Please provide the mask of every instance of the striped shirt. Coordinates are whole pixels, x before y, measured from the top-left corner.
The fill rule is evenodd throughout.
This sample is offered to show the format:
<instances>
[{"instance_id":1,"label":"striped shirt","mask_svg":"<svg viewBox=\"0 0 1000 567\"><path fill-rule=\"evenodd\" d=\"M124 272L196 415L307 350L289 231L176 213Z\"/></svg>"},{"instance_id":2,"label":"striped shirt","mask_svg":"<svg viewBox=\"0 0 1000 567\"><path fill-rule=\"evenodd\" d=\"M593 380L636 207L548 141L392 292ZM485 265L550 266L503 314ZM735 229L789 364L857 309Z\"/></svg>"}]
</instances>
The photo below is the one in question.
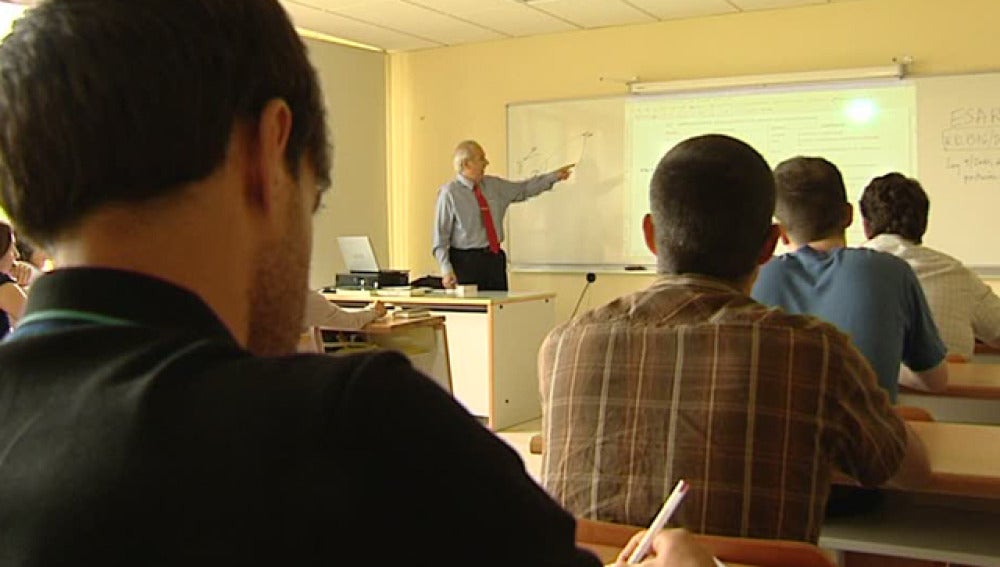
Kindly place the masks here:
<instances>
[{"instance_id":1,"label":"striped shirt","mask_svg":"<svg viewBox=\"0 0 1000 567\"><path fill-rule=\"evenodd\" d=\"M678 479L685 479L692 486L674 521L694 532L749 537L817 541L834 466L868 486L881 484L896 472L906 448L905 427L892 411L886 394L878 387L871 367L843 333L813 317L794 315L760 305L727 283L698 276L663 276L648 289L614 301L556 328L544 342L539 359L545 440L542 477L546 489L571 512L585 518L647 526Z\"/></svg>"},{"instance_id":2,"label":"striped shirt","mask_svg":"<svg viewBox=\"0 0 1000 567\"><path fill-rule=\"evenodd\" d=\"M910 265L921 285L939 333L949 352L967 359L972 359L976 339L994 345L1000 344L1000 297L974 273L958 260L941 252L909 241L895 234L882 234L865 243L864 247L890 253L904 260Z\"/></svg>"}]
</instances>

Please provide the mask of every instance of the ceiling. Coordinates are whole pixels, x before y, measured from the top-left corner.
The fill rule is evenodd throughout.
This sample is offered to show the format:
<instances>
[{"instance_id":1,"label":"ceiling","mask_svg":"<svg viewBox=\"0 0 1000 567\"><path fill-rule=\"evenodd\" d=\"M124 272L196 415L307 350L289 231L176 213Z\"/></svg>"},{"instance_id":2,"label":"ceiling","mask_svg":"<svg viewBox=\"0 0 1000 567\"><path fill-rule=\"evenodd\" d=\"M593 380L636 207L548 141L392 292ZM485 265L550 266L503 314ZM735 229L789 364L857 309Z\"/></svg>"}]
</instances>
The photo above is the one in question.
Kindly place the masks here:
<instances>
[{"instance_id":1,"label":"ceiling","mask_svg":"<svg viewBox=\"0 0 1000 567\"><path fill-rule=\"evenodd\" d=\"M613 26L648 23L657 21L838 2L850 0L281 0L297 27L389 51L407 51L508 38Z\"/></svg>"}]
</instances>

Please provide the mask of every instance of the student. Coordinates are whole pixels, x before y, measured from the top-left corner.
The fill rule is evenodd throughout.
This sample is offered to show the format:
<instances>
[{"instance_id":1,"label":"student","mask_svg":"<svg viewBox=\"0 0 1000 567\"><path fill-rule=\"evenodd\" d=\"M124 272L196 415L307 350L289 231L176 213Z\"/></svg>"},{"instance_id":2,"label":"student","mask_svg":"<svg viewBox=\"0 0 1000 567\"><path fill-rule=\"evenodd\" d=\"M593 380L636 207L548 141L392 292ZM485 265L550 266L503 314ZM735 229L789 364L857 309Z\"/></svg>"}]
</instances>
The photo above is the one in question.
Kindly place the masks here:
<instances>
[{"instance_id":1,"label":"student","mask_svg":"<svg viewBox=\"0 0 1000 567\"><path fill-rule=\"evenodd\" d=\"M440 267L443 287L452 289L458 284L476 284L480 290L507 290L506 253L499 247L504 238L502 225L507 209L511 203L523 201L551 189L555 183L566 179L570 176L572 165L520 182L512 182L498 177L485 175L485 169L489 164L484 151L476 141L466 140L458 144L453 155L456 177L441 187L437 199L432 251Z\"/></svg>"},{"instance_id":2,"label":"student","mask_svg":"<svg viewBox=\"0 0 1000 567\"><path fill-rule=\"evenodd\" d=\"M817 541L834 466L872 487L890 480L909 485L923 483L930 471L921 441L893 412L870 367L844 334L818 319L767 308L748 297L759 265L771 257L779 232L771 223L774 206L774 180L764 159L743 141L712 134L685 140L668 152L656 168L650 186L650 213L642 220L646 243L657 258L660 277L649 288L615 300L557 327L544 341L539 360L546 448L542 466L543 485L569 510L582 517L628 524L648 524L676 480L684 479L692 486L676 517L680 525L695 532L748 537Z\"/></svg>"},{"instance_id":3,"label":"student","mask_svg":"<svg viewBox=\"0 0 1000 567\"><path fill-rule=\"evenodd\" d=\"M950 355L967 361L972 358L976 339L995 347L1000 347L1000 298L977 276L958 260L939 251L922 245L922 238L927 227L929 200L920 183L899 173L890 173L873 179L864 190L859 204L866 236L869 240L864 247L890 253L906 261L912 268L921 284L937 327Z\"/></svg>"},{"instance_id":4,"label":"student","mask_svg":"<svg viewBox=\"0 0 1000 567\"><path fill-rule=\"evenodd\" d=\"M777 257L763 266L752 291L752 297L767 305L779 306L790 312L811 314L832 323L849 335L874 369L880 384L895 403L899 383L922 390L941 391L947 386L946 350L939 337L924 295L912 270L905 262L891 255L871 250L847 247L845 232L853 219L853 209L847 201L843 177L834 164L819 157L797 157L781 162L774 171L777 193L776 213L785 243L794 251Z\"/></svg>"},{"instance_id":5,"label":"student","mask_svg":"<svg viewBox=\"0 0 1000 567\"><path fill-rule=\"evenodd\" d=\"M376 301L365 308L351 312L341 308L328 300L318 291L309 290L306 295L305 310L303 321L303 328L322 327L350 331L359 330L370 322L386 315L387 309L381 301Z\"/></svg>"},{"instance_id":6,"label":"student","mask_svg":"<svg viewBox=\"0 0 1000 567\"><path fill-rule=\"evenodd\" d=\"M10 225L0 220L0 250L4 251L0 259L0 338L5 337L22 316L26 301L26 294L19 283L13 272L18 263L18 254L16 238Z\"/></svg>"},{"instance_id":7,"label":"student","mask_svg":"<svg viewBox=\"0 0 1000 567\"><path fill-rule=\"evenodd\" d=\"M326 127L317 77L287 16L276 0L49 0L28 11L0 46L0 202L19 228L51 251L59 269L36 282L22 324L0 350L0 565L369 565L377 563L597 566L597 559L574 546L574 521L531 480L516 454L398 354L384 353L339 358L309 355L268 356L293 350L301 327L311 243L311 217L331 176ZM647 563L669 566L666 552Z\"/></svg>"}]
</instances>

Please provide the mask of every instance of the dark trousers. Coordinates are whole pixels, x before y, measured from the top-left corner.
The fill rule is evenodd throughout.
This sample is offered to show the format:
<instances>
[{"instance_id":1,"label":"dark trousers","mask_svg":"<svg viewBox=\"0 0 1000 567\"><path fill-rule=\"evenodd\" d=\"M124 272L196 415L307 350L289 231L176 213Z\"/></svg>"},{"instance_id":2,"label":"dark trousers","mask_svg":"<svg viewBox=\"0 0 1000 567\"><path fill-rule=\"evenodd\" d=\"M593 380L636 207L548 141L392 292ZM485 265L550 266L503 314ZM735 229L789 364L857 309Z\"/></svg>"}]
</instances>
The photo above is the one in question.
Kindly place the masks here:
<instances>
[{"instance_id":1,"label":"dark trousers","mask_svg":"<svg viewBox=\"0 0 1000 567\"><path fill-rule=\"evenodd\" d=\"M479 290L490 291L508 291L508 285L506 269L506 254L502 249L496 254L490 252L488 248L463 250L450 247L449 257L459 284L476 284Z\"/></svg>"}]
</instances>

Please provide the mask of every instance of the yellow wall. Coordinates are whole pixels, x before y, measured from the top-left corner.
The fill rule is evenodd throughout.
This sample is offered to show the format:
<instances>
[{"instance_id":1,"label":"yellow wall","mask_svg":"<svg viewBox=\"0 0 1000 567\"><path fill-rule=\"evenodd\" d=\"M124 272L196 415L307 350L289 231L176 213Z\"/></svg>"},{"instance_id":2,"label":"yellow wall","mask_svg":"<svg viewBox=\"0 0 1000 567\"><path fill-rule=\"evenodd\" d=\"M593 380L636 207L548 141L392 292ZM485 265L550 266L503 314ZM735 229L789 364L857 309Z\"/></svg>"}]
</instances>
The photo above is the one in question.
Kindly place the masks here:
<instances>
[{"instance_id":1,"label":"yellow wall","mask_svg":"<svg viewBox=\"0 0 1000 567\"><path fill-rule=\"evenodd\" d=\"M386 177L386 54L306 39L311 61L316 68L322 85L333 147L333 184L314 220L314 243L309 286L316 288L332 284L336 273L345 269L335 237L343 235L368 235L380 260L387 263L389 252Z\"/></svg>"},{"instance_id":2,"label":"yellow wall","mask_svg":"<svg viewBox=\"0 0 1000 567\"><path fill-rule=\"evenodd\" d=\"M510 102L623 93L624 87L598 78L637 76L648 81L802 71L888 64L895 55L913 55L912 74L941 74L995 70L1000 64L1000 43L996 39L993 23L1000 15L1000 3L995 0L857 0L782 10L730 15L501 41L390 55L390 165L389 200L392 207L391 250L395 264L410 266L416 275L437 271L429 252L436 189L451 176L450 153L458 139L475 138L485 145L493 173L504 175L506 167L505 105ZM569 315L584 280L580 274L512 274L513 289L549 289L558 292L557 319ZM650 276L600 275L583 307L595 305L648 284Z\"/></svg>"}]
</instances>

